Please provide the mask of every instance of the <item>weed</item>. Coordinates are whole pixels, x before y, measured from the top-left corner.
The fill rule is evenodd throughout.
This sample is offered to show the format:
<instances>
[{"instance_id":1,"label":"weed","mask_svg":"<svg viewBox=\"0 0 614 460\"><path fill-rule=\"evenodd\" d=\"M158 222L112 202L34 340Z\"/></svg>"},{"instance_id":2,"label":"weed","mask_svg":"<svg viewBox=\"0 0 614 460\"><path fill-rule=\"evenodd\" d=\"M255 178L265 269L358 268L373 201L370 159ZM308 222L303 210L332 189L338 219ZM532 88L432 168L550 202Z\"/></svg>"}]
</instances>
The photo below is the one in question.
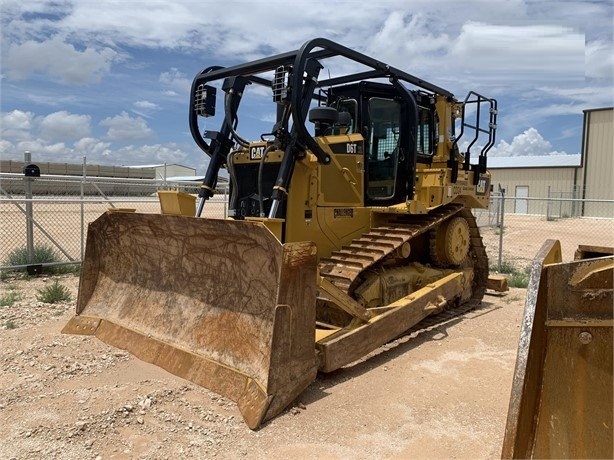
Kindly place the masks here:
<instances>
[{"instance_id":1,"label":"weed","mask_svg":"<svg viewBox=\"0 0 614 460\"><path fill-rule=\"evenodd\" d=\"M16 266L34 264L39 264L59 262L63 261L53 247L45 244L36 244L33 249L32 259L31 263L28 259L28 254L27 247L18 247L11 251L3 262L3 265L8 266ZM47 273L56 274L71 273L75 273L75 267L71 265L57 265L43 268ZM20 269L15 269L15 271L25 271L25 267Z\"/></svg>"},{"instance_id":2,"label":"weed","mask_svg":"<svg viewBox=\"0 0 614 460\"><path fill-rule=\"evenodd\" d=\"M529 264L523 271L515 271L510 274L508 281L509 287L526 288L529 282L530 272L531 268Z\"/></svg>"},{"instance_id":3,"label":"weed","mask_svg":"<svg viewBox=\"0 0 614 460\"><path fill-rule=\"evenodd\" d=\"M516 267L511 263L508 261L502 260L500 267L498 264L491 267L494 270L502 274L511 274L517 271Z\"/></svg>"},{"instance_id":4,"label":"weed","mask_svg":"<svg viewBox=\"0 0 614 460\"><path fill-rule=\"evenodd\" d=\"M529 279L531 266L527 266L524 270L518 270L514 264L508 261L503 260L500 266L497 264L491 266L491 269L499 273L508 275L508 284L510 287L527 288Z\"/></svg>"},{"instance_id":5,"label":"weed","mask_svg":"<svg viewBox=\"0 0 614 460\"><path fill-rule=\"evenodd\" d=\"M15 323L11 320L7 320L4 324L5 329L9 330L16 329L17 327L16 323Z\"/></svg>"},{"instance_id":6,"label":"weed","mask_svg":"<svg viewBox=\"0 0 614 460\"><path fill-rule=\"evenodd\" d=\"M42 302L51 304L63 301L70 301L72 297L68 288L60 284L58 280L55 280L54 283L38 291L37 299Z\"/></svg>"},{"instance_id":7,"label":"weed","mask_svg":"<svg viewBox=\"0 0 614 460\"><path fill-rule=\"evenodd\" d=\"M16 301L20 299L21 297L19 293L13 290L12 290L7 293L1 296L0 297L0 307L4 307L13 305Z\"/></svg>"}]
</instances>

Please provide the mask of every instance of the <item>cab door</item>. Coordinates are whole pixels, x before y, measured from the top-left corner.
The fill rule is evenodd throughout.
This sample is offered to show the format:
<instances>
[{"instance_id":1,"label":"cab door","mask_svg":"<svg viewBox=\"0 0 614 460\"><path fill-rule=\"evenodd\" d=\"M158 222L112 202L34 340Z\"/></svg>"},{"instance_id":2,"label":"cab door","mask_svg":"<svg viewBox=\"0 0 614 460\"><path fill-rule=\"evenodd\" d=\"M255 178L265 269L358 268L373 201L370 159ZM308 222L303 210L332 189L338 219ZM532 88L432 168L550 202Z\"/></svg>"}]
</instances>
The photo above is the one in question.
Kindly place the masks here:
<instances>
[{"instance_id":1,"label":"cab door","mask_svg":"<svg viewBox=\"0 0 614 460\"><path fill-rule=\"evenodd\" d=\"M382 85L363 92L361 96L362 106L362 130L365 141L365 203L369 206L387 206L404 202L413 198L414 182L416 163L416 124L417 114L416 104L412 94L399 84L398 86Z\"/></svg>"}]
</instances>

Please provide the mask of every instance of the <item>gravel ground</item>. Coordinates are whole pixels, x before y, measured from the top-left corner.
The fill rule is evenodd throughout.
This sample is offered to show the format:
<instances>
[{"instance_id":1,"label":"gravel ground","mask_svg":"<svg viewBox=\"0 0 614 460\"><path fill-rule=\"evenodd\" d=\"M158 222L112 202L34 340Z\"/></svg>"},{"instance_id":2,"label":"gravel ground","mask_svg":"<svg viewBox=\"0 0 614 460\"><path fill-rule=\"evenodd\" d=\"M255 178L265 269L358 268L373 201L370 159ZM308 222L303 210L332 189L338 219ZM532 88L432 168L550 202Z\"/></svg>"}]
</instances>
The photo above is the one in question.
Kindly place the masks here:
<instances>
[{"instance_id":1,"label":"gravel ground","mask_svg":"<svg viewBox=\"0 0 614 460\"><path fill-rule=\"evenodd\" d=\"M183 380L90 337L64 335L59 332L74 312L75 300L52 305L37 301L37 292L57 279L76 297L78 277L68 275L52 278L8 279L1 282L0 297L13 292L20 298L11 305L0 307L0 418L0 458L19 459L60 458L64 459L161 458L402 458L492 458L500 455L525 292L514 288L504 297L487 296L481 308L446 321L417 330L389 344L359 362L331 374L321 375L285 412L256 431L248 430L233 402Z\"/></svg>"}]
</instances>

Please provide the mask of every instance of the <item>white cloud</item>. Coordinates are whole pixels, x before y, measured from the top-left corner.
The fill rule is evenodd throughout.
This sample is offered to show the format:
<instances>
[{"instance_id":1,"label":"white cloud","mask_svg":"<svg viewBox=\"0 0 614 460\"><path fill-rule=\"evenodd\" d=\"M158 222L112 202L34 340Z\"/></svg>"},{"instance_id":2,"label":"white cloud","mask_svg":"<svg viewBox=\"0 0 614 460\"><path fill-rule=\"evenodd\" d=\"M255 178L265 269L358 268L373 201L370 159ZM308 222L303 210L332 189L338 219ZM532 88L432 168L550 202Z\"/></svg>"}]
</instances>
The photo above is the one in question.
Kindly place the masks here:
<instances>
[{"instance_id":1,"label":"white cloud","mask_svg":"<svg viewBox=\"0 0 614 460\"><path fill-rule=\"evenodd\" d=\"M40 137L43 142L72 140L81 138L90 134L90 125L91 117L88 115L83 115L73 114L66 111L55 112L45 116L36 116L31 112L26 112L19 110L14 110L10 112L4 112L0 114L0 123L2 127L2 138L16 142L32 142L33 139Z\"/></svg>"},{"instance_id":2,"label":"white cloud","mask_svg":"<svg viewBox=\"0 0 614 460\"><path fill-rule=\"evenodd\" d=\"M10 76L17 79L24 78L33 73L46 72L63 83L79 84L96 83L100 81L102 76L110 71L113 60L117 58L118 53L107 47L100 49L87 47L82 51L77 50L73 45L65 42L58 35L48 40L41 42L30 40L20 44L13 44L9 46L7 55L6 64L7 71Z\"/></svg>"},{"instance_id":3,"label":"white cloud","mask_svg":"<svg viewBox=\"0 0 614 460\"><path fill-rule=\"evenodd\" d=\"M119 163L125 165L133 165L159 163L161 164L165 162L169 164L178 163L180 164L190 156L181 146L175 143L167 143L163 144L143 145L135 146L131 145L122 148L113 153Z\"/></svg>"},{"instance_id":4,"label":"white cloud","mask_svg":"<svg viewBox=\"0 0 614 460\"><path fill-rule=\"evenodd\" d=\"M116 141L135 140L148 138L154 133L148 126L146 121L140 117L133 118L125 111L120 114L113 117L109 117L100 122L100 125L108 128L106 136L108 140Z\"/></svg>"},{"instance_id":5,"label":"white cloud","mask_svg":"<svg viewBox=\"0 0 614 460\"><path fill-rule=\"evenodd\" d=\"M134 106L140 109L149 110L157 110L159 107L159 105L146 100L142 100L134 103Z\"/></svg>"},{"instance_id":6,"label":"white cloud","mask_svg":"<svg viewBox=\"0 0 614 460\"><path fill-rule=\"evenodd\" d=\"M189 94L191 87L192 83L192 79L188 79L185 74L181 72L176 68L171 68L170 70L165 72L161 73L159 77L159 81L168 88L166 92L167 95L182 94Z\"/></svg>"},{"instance_id":7,"label":"white cloud","mask_svg":"<svg viewBox=\"0 0 614 460\"><path fill-rule=\"evenodd\" d=\"M311 37L325 36L463 96L469 88L500 100L499 132L509 142L499 142L500 151L515 152L534 150L564 150L530 131L529 126L540 126L553 143L578 120L580 130L582 109L613 105L612 2L566 1L564 8L554 0L469 0L462 2L447 0L389 0L362 3L358 9L354 0L340 0L337 7L344 14L331 14L330 2L319 0L293 2L291 8L279 0L240 2L208 1L209 11L224 11L224 22L216 15L195 14L193 0L150 0L145 9L140 2L75 0L51 1L0 0L3 9L0 17L3 103L8 107L22 109L3 115L2 138L14 147L25 141L56 145L65 142L67 155L76 150L79 141L83 149L114 154L114 141L136 141L152 135L157 123L167 123L174 133L187 134L184 114L187 98L195 66L229 65L294 49ZM55 131L43 128L42 119L32 114L41 103L69 113L90 113L94 124L109 114L120 114L100 122L108 131L106 136L88 131L72 146L71 141L79 136L49 139ZM248 132L255 120L270 120L269 108L241 112L241 129ZM269 90L251 85L248 93L270 97ZM97 88L58 85L54 82L84 84L99 81ZM255 33L254 24L262 24L277 33ZM177 102L160 111L160 100ZM138 152L138 144L122 153ZM127 62L123 60L124 53L131 53ZM328 68L319 75L326 78Z\"/></svg>"},{"instance_id":8,"label":"white cloud","mask_svg":"<svg viewBox=\"0 0 614 460\"><path fill-rule=\"evenodd\" d=\"M0 124L2 136L1 137L6 140L10 139L18 141L25 140L30 138L30 130L32 129L34 118L34 114L31 112L27 112L20 110L14 110L10 112L2 112L0 115Z\"/></svg>"},{"instance_id":9,"label":"white cloud","mask_svg":"<svg viewBox=\"0 0 614 460\"><path fill-rule=\"evenodd\" d=\"M510 144L504 140L500 141L497 145L490 150L488 154L492 156L506 157L513 156L557 155L567 153L563 152L554 151L550 142L543 138L542 136L535 128L531 127L522 133L515 136Z\"/></svg>"},{"instance_id":10,"label":"white cloud","mask_svg":"<svg viewBox=\"0 0 614 460\"><path fill-rule=\"evenodd\" d=\"M586 44L586 76L590 78L603 78L612 81L614 77L614 49L611 42L609 43L602 40L598 40Z\"/></svg>"},{"instance_id":11,"label":"white cloud","mask_svg":"<svg viewBox=\"0 0 614 460\"><path fill-rule=\"evenodd\" d=\"M481 72L484 77L508 82L523 79L533 82L559 80L584 82L584 56L585 36L570 28L545 24L513 25L491 24L470 22L463 25L460 33L449 50L449 57L457 68L466 71Z\"/></svg>"},{"instance_id":12,"label":"white cloud","mask_svg":"<svg viewBox=\"0 0 614 460\"><path fill-rule=\"evenodd\" d=\"M75 152L87 157L95 157L104 156L110 154L109 148L112 143L100 141L99 139L88 137L84 138L80 139L74 143L74 148Z\"/></svg>"},{"instance_id":13,"label":"white cloud","mask_svg":"<svg viewBox=\"0 0 614 460\"><path fill-rule=\"evenodd\" d=\"M131 111L136 114L140 116L148 119L152 119L152 113L160 109L159 105L149 101L142 100L134 103L134 107Z\"/></svg>"},{"instance_id":14,"label":"white cloud","mask_svg":"<svg viewBox=\"0 0 614 460\"><path fill-rule=\"evenodd\" d=\"M41 137L47 140L56 140L58 141L79 139L83 137L89 136L91 130L90 126L91 118L89 115L82 115L72 114L65 111L58 111L41 118L39 124Z\"/></svg>"},{"instance_id":15,"label":"white cloud","mask_svg":"<svg viewBox=\"0 0 614 460\"><path fill-rule=\"evenodd\" d=\"M0 158L8 157L10 155L14 153L15 153L15 147L13 143L8 141L4 139L0 139Z\"/></svg>"},{"instance_id":16,"label":"white cloud","mask_svg":"<svg viewBox=\"0 0 614 460\"><path fill-rule=\"evenodd\" d=\"M51 143L41 139L31 139L16 143L14 153L23 154L24 151L31 151L34 160L35 157L44 159L47 161L58 161L58 156L63 156L69 152L63 142Z\"/></svg>"},{"instance_id":17,"label":"white cloud","mask_svg":"<svg viewBox=\"0 0 614 460\"><path fill-rule=\"evenodd\" d=\"M436 31L431 28L429 18L423 14L411 14L401 11L393 11L388 16L382 26L368 46L368 53L383 61L407 70L408 64L413 68L418 68L425 65L426 55L441 55L450 45L450 37L445 31L441 32Z\"/></svg>"}]
</instances>

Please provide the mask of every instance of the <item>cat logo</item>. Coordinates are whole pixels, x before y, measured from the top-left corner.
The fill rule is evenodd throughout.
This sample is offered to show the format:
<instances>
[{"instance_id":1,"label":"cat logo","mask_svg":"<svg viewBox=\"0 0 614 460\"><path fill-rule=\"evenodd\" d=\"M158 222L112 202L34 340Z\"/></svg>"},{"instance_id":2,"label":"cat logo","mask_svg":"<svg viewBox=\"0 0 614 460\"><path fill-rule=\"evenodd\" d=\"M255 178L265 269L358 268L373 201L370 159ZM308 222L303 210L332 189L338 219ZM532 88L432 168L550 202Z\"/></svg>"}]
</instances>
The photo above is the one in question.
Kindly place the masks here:
<instances>
[{"instance_id":1,"label":"cat logo","mask_svg":"<svg viewBox=\"0 0 614 460\"><path fill-rule=\"evenodd\" d=\"M265 146L257 146L255 147L251 147L250 150L250 160L261 160L265 150Z\"/></svg>"},{"instance_id":2,"label":"cat logo","mask_svg":"<svg viewBox=\"0 0 614 460\"><path fill-rule=\"evenodd\" d=\"M488 178L480 178L477 185L476 186L476 194L483 195L488 191L489 187L489 182Z\"/></svg>"}]
</instances>

